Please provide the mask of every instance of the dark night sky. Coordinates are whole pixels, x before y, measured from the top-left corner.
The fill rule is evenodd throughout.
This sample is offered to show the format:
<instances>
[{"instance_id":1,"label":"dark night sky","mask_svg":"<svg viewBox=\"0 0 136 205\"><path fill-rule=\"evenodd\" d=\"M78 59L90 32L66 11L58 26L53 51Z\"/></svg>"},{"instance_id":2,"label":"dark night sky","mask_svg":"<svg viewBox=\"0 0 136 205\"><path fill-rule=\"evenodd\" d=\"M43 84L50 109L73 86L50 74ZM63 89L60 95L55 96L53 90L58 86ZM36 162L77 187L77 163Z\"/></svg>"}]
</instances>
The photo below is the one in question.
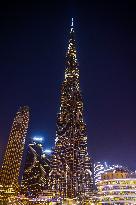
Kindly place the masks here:
<instances>
[{"instance_id":1,"label":"dark night sky","mask_svg":"<svg viewBox=\"0 0 136 205\"><path fill-rule=\"evenodd\" d=\"M136 6L130 1L109 1L101 3L98 1L69 1L61 4L61 1L43 2L37 1L37 3L26 3L23 1L17 1L20 3L8 3L8 1L0 5L0 133L1 159L7 140L13 118L20 105L26 105L30 106L31 115L28 136L41 135L45 136L45 142L48 148L54 145L56 116L59 109L60 101L60 87L64 77L64 60L68 42L68 36L70 29L71 17L74 17L75 25L78 56L80 67L80 86L82 91L84 102L84 119L87 125L88 137L88 147L90 155L97 161L106 161L110 163L116 163L125 164L132 168L136 169Z\"/></svg>"}]
</instances>

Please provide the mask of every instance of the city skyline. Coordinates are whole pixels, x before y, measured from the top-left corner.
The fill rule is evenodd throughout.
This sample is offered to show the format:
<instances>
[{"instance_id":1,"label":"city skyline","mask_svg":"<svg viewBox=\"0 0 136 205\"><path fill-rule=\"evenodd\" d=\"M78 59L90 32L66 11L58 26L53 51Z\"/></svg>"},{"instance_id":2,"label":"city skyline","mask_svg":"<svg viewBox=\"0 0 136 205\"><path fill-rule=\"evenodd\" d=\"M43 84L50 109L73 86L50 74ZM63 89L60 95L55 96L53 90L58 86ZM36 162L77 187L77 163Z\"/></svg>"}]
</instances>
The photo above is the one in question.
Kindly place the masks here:
<instances>
[{"instance_id":1,"label":"city skyline","mask_svg":"<svg viewBox=\"0 0 136 205\"><path fill-rule=\"evenodd\" d=\"M93 9L98 12L92 15L93 19L89 18L90 14L88 13L83 16L81 7L76 12L76 17L72 15L64 15L63 21L58 11L50 18L49 11L45 14L40 5L39 6L36 14L34 14L34 10L25 14L25 7L21 8L23 13L19 12L19 4L17 4L18 13L15 17L15 21L11 20L3 15L3 21L1 20L2 37L1 58L1 76L0 80L1 90L0 114L1 112L0 125L0 135L2 138L1 146L6 145L13 115L18 107L23 104L29 105L31 112L29 133L27 137L38 134L45 136L45 143L50 147L54 146L56 115L58 108L60 96L59 90L63 76L64 68L63 63L67 45L68 23L70 26L71 16L75 19L76 36L78 40L78 56L80 65L81 79L81 85L85 110L85 121L87 125L89 154L93 157L95 161L109 161L114 163L125 164L136 169L135 160L135 145L136 141L135 136L136 132L135 123L135 105L136 97L134 92L136 85L133 78L135 74L134 69L135 65L133 53L135 44L133 27L136 24L131 21L131 16L129 12L125 15L126 7L122 7L118 5L122 12L115 14L116 9L113 5L114 10L113 14L106 13L100 14L98 13L101 9L92 4ZM9 12L9 16L14 16L15 10L5 8L5 12ZM129 29L125 24L129 18L133 26L129 23ZM121 20L117 23L115 19L116 15ZM111 15L111 22L105 19ZM133 45L131 45L131 35L133 40ZM99 25L102 20L103 27ZM107 11L105 7L102 11ZM41 9L41 14L37 13ZM125 33L122 40L123 31ZM51 9L49 4L47 7ZM63 4L61 8L65 8ZM51 8L55 11L55 7ZM100 20L101 14L103 18Z\"/></svg>"}]
</instances>

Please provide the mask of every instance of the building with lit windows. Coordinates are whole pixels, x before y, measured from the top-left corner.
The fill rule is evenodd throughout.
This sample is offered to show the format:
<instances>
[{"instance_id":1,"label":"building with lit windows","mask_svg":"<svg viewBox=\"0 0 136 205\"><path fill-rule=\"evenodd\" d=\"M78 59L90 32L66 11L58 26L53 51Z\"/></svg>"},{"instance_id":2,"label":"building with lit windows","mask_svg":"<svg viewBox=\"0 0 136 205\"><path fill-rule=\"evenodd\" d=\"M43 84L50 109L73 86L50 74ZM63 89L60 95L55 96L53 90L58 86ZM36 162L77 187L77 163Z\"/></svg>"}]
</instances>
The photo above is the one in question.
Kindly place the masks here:
<instances>
[{"instance_id":1,"label":"building with lit windows","mask_svg":"<svg viewBox=\"0 0 136 205\"><path fill-rule=\"evenodd\" d=\"M94 181L96 186L97 184L101 179L101 174L103 174L105 170L105 168L104 164L103 164L99 162L95 163L94 164Z\"/></svg>"},{"instance_id":2,"label":"building with lit windows","mask_svg":"<svg viewBox=\"0 0 136 205\"><path fill-rule=\"evenodd\" d=\"M57 117L57 128L56 133L55 146L51 162L50 183L50 187L53 192L56 196L68 199L83 198L88 197L93 188L92 169L92 165L91 160L88 154L87 147L87 142L86 125L83 119L83 102L79 82L79 65L77 59L77 55L75 37L74 27L72 22L69 41L68 48L66 55L65 74L65 78L61 88L61 96L60 111Z\"/></svg>"},{"instance_id":3,"label":"building with lit windows","mask_svg":"<svg viewBox=\"0 0 136 205\"><path fill-rule=\"evenodd\" d=\"M108 163L104 162L105 163L97 162L95 163L94 164L94 180L96 187L97 185L97 184L101 179L102 174L104 174L106 172L115 170L116 168L120 168L125 170L128 171L129 171L128 168L125 167L121 165L116 165L118 164L114 165L109 165Z\"/></svg>"},{"instance_id":4,"label":"building with lit windows","mask_svg":"<svg viewBox=\"0 0 136 205\"><path fill-rule=\"evenodd\" d=\"M26 196L32 197L36 197L44 191L42 190L47 190L48 188L48 182L50 167L50 157L46 154L44 153L43 155L43 144L42 146L41 140L33 140L31 141L33 142L28 145L27 154L26 158L25 163L24 171L21 184L21 194L23 194Z\"/></svg>"},{"instance_id":5,"label":"building with lit windows","mask_svg":"<svg viewBox=\"0 0 136 205\"><path fill-rule=\"evenodd\" d=\"M107 171L106 173L102 174L101 180L97 183L98 193L96 198L97 198L98 205L99 204L103 204L108 205L106 204L128 205L132 205L136 204L136 174L134 174L125 170L120 168L117 168L112 171Z\"/></svg>"},{"instance_id":6,"label":"building with lit windows","mask_svg":"<svg viewBox=\"0 0 136 205\"><path fill-rule=\"evenodd\" d=\"M9 138L2 166L1 171L1 178L0 183L3 187L6 195L15 194L16 190L17 192L19 187L19 182L20 170L22 159L25 144L25 140L28 127L29 117L29 108L26 106L20 108L15 117L13 123L9 137Z\"/></svg>"}]
</instances>

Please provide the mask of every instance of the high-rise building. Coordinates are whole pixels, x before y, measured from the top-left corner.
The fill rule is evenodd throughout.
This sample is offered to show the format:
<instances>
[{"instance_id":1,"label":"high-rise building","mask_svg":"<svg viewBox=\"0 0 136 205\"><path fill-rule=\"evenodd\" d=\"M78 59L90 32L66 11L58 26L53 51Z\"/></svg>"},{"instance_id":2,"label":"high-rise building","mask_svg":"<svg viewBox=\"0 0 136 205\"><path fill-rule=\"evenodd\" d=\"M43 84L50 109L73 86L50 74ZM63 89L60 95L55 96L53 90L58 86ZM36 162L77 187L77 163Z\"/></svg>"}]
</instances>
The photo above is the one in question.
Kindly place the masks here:
<instances>
[{"instance_id":1,"label":"high-rise building","mask_svg":"<svg viewBox=\"0 0 136 205\"><path fill-rule=\"evenodd\" d=\"M1 185L5 188L12 187L16 189L18 187L19 181L20 169L25 142L26 135L28 127L29 117L29 108L26 106L22 107L21 106L15 117L13 123L9 137L9 138L2 166L1 173Z\"/></svg>"},{"instance_id":2,"label":"high-rise building","mask_svg":"<svg viewBox=\"0 0 136 205\"><path fill-rule=\"evenodd\" d=\"M50 185L51 189L56 196L60 196L63 198L69 198L84 197L89 194L92 190L93 186L92 173L91 161L88 155L87 146L87 142L86 125L83 120L83 102L81 93L79 85L79 67L77 59L77 55L75 39L75 34L72 19L68 49L66 55L66 59L65 78L62 84L61 93L61 98L60 111L57 117L57 127L54 152L51 163L52 167L52 171L50 173Z\"/></svg>"},{"instance_id":3,"label":"high-rise building","mask_svg":"<svg viewBox=\"0 0 136 205\"><path fill-rule=\"evenodd\" d=\"M48 188L48 182L50 167L50 157L47 156L47 154L43 154L43 148L41 142L36 141L34 141L28 145L27 153L25 163L24 171L21 184L21 193L26 195L27 196L32 197L36 197L40 194L41 194L43 190L47 190Z\"/></svg>"}]
</instances>

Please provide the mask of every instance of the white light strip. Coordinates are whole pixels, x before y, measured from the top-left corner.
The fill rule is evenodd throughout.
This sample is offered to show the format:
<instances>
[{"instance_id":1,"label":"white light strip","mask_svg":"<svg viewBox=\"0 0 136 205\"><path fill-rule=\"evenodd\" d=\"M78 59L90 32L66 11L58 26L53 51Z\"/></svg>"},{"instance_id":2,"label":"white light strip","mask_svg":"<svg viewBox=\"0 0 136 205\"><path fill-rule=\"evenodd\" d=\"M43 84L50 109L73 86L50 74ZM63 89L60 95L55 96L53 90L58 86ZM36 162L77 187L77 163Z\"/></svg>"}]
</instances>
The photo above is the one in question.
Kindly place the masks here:
<instances>
[{"instance_id":1,"label":"white light strip","mask_svg":"<svg viewBox=\"0 0 136 205\"><path fill-rule=\"evenodd\" d=\"M109 179L99 181L101 182L105 182L109 181L107 182L114 181L136 181L136 178L121 178L123 179L118 178L120 179L116 178L114 179Z\"/></svg>"},{"instance_id":2,"label":"white light strip","mask_svg":"<svg viewBox=\"0 0 136 205\"><path fill-rule=\"evenodd\" d=\"M104 193L107 192L117 192L115 191L120 192L124 191L127 192L125 191L132 192L136 192L136 189L111 189L102 191L100 191Z\"/></svg>"},{"instance_id":3,"label":"white light strip","mask_svg":"<svg viewBox=\"0 0 136 205\"><path fill-rule=\"evenodd\" d=\"M71 26L73 27L73 19L72 17L72 22Z\"/></svg>"},{"instance_id":4,"label":"white light strip","mask_svg":"<svg viewBox=\"0 0 136 205\"><path fill-rule=\"evenodd\" d=\"M130 198L128 197L133 198L136 200L136 194L130 195L122 195L124 194L120 195L108 195L108 194L105 196L101 196L97 198L101 199L108 198L112 198L119 197L124 198L125 201L125 197Z\"/></svg>"},{"instance_id":5,"label":"white light strip","mask_svg":"<svg viewBox=\"0 0 136 205\"><path fill-rule=\"evenodd\" d=\"M126 201L122 200L117 200L119 201L102 201L99 203L106 204L113 203L111 204L115 203L114 204L120 203L124 203L127 202L127 205L129 203L133 205L136 204L136 203L133 202L135 201L129 201L131 200Z\"/></svg>"}]
</instances>

